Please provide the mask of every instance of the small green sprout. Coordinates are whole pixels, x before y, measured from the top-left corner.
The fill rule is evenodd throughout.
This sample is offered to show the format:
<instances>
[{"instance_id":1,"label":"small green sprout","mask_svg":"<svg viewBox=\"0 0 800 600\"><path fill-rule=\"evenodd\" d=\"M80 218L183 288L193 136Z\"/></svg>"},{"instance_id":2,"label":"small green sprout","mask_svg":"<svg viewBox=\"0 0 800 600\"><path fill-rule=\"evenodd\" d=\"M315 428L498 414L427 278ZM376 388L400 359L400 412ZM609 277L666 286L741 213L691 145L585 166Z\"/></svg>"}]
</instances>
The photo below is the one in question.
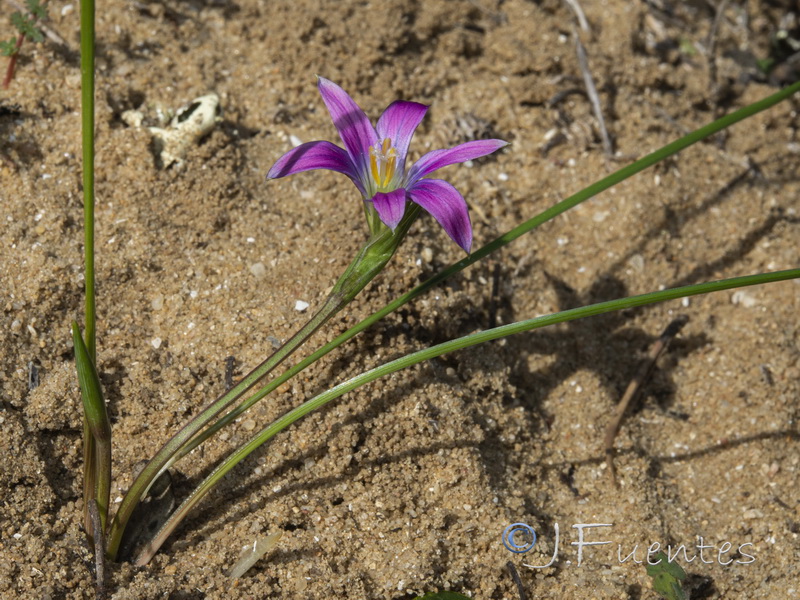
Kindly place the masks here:
<instances>
[{"instance_id":1,"label":"small green sprout","mask_svg":"<svg viewBox=\"0 0 800 600\"><path fill-rule=\"evenodd\" d=\"M29 0L28 5L30 12L30 16L23 15L20 11L12 13L11 21L14 26L20 33L25 35L37 43L43 41L44 37L41 31L36 25L36 21L40 17L36 14L44 10L38 3L38 0Z\"/></svg>"},{"instance_id":2,"label":"small green sprout","mask_svg":"<svg viewBox=\"0 0 800 600\"><path fill-rule=\"evenodd\" d=\"M11 19L12 25L17 29L20 35L30 38L34 42L39 43L43 42L44 36L41 30L35 23L39 20L44 20L47 16L47 9L45 5L38 0L26 0L26 6L28 10L28 15L25 15L18 11L12 12ZM10 56L17 53L19 49L18 44L18 38L12 38L5 41L0 41L0 53L4 56Z\"/></svg>"},{"instance_id":3,"label":"small green sprout","mask_svg":"<svg viewBox=\"0 0 800 600\"><path fill-rule=\"evenodd\" d=\"M686 577L686 573L677 562L669 562L667 556L664 552L660 552L655 556L659 561L655 564L648 564L646 567L647 574L653 579L653 589L658 593L666 600L687 600L682 587L681 583Z\"/></svg>"},{"instance_id":4,"label":"small green sprout","mask_svg":"<svg viewBox=\"0 0 800 600\"><path fill-rule=\"evenodd\" d=\"M41 29L37 26L37 21L47 18L47 0L26 0L28 15L16 10L11 16L11 23L19 32L16 37L5 40L0 40L0 55L11 57L9 63L3 87L7 88L13 76L17 57L22 44L26 37L37 43L43 42L44 35Z\"/></svg>"},{"instance_id":5,"label":"small green sprout","mask_svg":"<svg viewBox=\"0 0 800 600\"><path fill-rule=\"evenodd\" d=\"M689 38L681 36L679 39L679 46L680 52L686 55L690 56L694 56L698 54L697 49L693 43Z\"/></svg>"},{"instance_id":6,"label":"small green sprout","mask_svg":"<svg viewBox=\"0 0 800 600\"><path fill-rule=\"evenodd\" d=\"M5 56L11 56L17 52L16 44L17 40L16 38L12 38L8 40L4 40L0 41L0 55Z\"/></svg>"}]
</instances>

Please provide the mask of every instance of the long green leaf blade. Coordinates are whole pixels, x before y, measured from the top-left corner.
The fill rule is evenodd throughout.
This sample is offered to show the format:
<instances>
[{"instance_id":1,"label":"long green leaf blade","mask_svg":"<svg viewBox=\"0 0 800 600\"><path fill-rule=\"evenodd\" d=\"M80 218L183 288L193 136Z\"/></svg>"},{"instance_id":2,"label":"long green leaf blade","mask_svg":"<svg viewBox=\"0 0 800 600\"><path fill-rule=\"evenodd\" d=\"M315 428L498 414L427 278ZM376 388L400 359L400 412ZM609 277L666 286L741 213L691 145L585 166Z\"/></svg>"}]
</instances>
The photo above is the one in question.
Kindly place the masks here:
<instances>
[{"instance_id":1,"label":"long green leaf blade","mask_svg":"<svg viewBox=\"0 0 800 600\"><path fill-rule=\"evenodd\" d=\"M681 287L604 302L517 322L483 331L443 343L399 358L361 374L334 387L293 409L256 434L245 444L232 453L209 474L206 478L177 509L135 561L137 567L146 564L190 510L209 492L220 479L246 457L281 431L312 411L343 395L379 378L444 354L508 336L556 324L596 315L692 296L736 288L800 278L800 268L790 270L752 275Z\"/></svg>"}]
</instances>

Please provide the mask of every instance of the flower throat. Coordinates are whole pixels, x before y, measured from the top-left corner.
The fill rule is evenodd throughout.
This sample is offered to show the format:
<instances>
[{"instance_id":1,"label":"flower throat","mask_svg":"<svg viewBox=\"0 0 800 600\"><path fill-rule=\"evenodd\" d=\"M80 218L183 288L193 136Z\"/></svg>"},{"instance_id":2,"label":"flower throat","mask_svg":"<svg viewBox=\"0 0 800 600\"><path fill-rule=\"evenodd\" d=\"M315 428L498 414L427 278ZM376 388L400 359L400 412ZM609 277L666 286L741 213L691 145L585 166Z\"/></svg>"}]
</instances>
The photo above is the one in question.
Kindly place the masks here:
<instances>
[{"instance_id":1,"label":"flower throat","mask_svg":"<svg viewBox=\"0 0 800 600\"><path fill-rule=\"evenodd\" d=\"M396 171L397 153L391 143L391 139L385 138L381 143L370 147L370 167L373 178L379 191L386 192L391 183Z\"/></svg>"}]
</instances>

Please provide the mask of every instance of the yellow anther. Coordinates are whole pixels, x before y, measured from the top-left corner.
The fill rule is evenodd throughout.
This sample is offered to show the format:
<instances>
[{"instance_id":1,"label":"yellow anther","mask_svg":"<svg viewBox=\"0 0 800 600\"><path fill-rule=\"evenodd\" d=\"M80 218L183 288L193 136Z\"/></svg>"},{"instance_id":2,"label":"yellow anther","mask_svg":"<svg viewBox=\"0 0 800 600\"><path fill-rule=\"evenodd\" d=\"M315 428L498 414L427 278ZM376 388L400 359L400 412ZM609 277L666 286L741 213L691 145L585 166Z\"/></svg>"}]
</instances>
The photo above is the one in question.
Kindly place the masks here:
<instances>
[{"instance_id":1,"label":"yellow anther","mask_svg":"<svg viewBox=\"0 0 800 600\"><path fill-rule=\"evenodd\" d=\"M376 184L380 186L380 170L378 165L378 161L374 147L370 147L370 165L373 178Z\"/></svg>"}]
</instances>

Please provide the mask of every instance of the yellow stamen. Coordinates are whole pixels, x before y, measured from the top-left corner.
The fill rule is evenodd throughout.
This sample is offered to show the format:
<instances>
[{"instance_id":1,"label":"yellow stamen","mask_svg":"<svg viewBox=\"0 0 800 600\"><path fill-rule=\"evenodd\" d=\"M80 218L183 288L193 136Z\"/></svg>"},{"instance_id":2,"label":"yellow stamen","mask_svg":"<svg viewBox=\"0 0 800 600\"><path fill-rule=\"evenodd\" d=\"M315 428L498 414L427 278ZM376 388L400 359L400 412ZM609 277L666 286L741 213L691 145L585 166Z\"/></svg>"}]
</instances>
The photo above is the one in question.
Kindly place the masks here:
<instances>
[{"instance_id":1,"label":"yellow stamen","mask_svg":"<svg viewBox=\"0 0 800 600\"><path fill-rule=\"evenodd\" d=\"M380 175L376 154L374 148L370 148L370 164L373 180L380 186Z\"/></svg>"},{"instance_id":2,"label":"yellow stamen","mask_svg":"<svg viewBox=\"0 0 800 600\"><path fill-rule=\"evenodd\" d=\"M397 153L391 144L391 139L385 138L378 147L377 145L370 148L370 170L376 185L379 191L389 186L396 172Z\"/></svg>"},{"instance_id":3,"label":"yellow stamen","mask_svg":"<svg viewBox=\"0 0 800 600\"><path fill-rule=\"evenodd\" d=\"M390 148L387 155L387 159L385 172L384 179L382 183L383 186L387 186L393 178L395 172L396 166L396 152L394 148Z\"/></svg>"}]
</instances>

